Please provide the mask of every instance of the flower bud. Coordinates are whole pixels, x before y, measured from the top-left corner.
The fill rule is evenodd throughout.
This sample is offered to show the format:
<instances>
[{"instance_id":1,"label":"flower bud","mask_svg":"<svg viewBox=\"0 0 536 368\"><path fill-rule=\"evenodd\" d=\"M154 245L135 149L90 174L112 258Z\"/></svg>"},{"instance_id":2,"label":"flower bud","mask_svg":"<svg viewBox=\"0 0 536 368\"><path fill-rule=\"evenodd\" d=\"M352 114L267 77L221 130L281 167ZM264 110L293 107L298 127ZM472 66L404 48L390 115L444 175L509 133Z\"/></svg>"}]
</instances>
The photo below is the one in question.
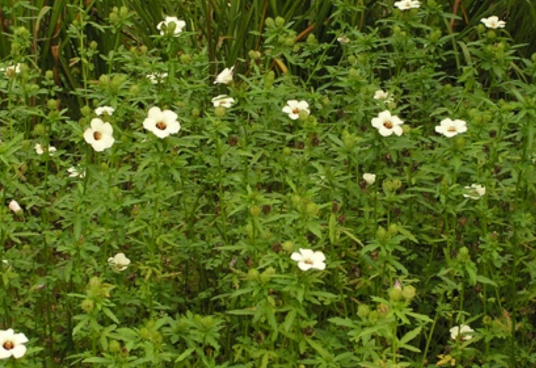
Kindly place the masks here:
<instances>
[{"instance_id":1,"label":"flower bud","mask_svg":"<svg viewBox=\"0 0 536 368\"><path fill-rule=\"evenodd\" d=\"M95 306L93 301L89 299L84 299L81 304L81 308L87 313L91 313L93 311L94 307Z\"/></svg>"},{"instance_id":2,"label":"flower bud","mask_svg":"<svg viewBox=\"0 0 536 368\"><path fill-rule=\"evenodd\" d=\"M318 215L319 211L319 208L317 204L313 202L311 202L306 205L306 212L311 215L315 216Z\"/></svg>"},{"instance_id":3,"label":"flower bud","mask_svg":"<svg viewBox=\"0 0 536 368\"><path fill-rule=\"evenodd\" d=\"M11 200L8 206L10 210L16 214L18 214L22 212L22 209L16 200Z\"/></svg>"},{"instance_id":4,"label":"flower bud","mask_svg":"<svg viewBox=\"0 0 536 368\"><path fill-rule=\"evenodd\" d=\"M466 261L470 260L469 251L467 247L461 247L457 256L457 259L461 261Z\"/></svg>"},{"instance_id":5,"label":"flower bud","mask_svg":"<svg viewBox=\"0 0 536 368\"><path fill-rule=\"evenodd\" d=\"M404 286L402 289L402 294L405 299L409 302L410 301L414 298L416 294L416 290L413 286L409 285L408 286Z\"/></svg>"},{"instance_id":6,"label":"flower bud","mask_svg":"<svg viewBox=\"0 0 536 368\"><path fill-rule=\"evenodd\" d=\"M47 101L47 105L48 109L52 110L56 110L57 108L57 101L53 99L51 99Z\"/></svg>"},{"instance_id":7,"label":"flower bud","mask_svg":"<svg viewBox=\"0 0 536 368\"><path fill-rule=\"evenodd\" d=\"M99 77L99 84L101 87L105 87L109 85L110 81L110 78L106 75L104 74Z\"/></svg>"},{"instance_id":8,"label":"flower bud","mask_svg":"<svg viewBox=\"0 0 536 368\"><path fill-rule=\"evenodd\" d=\"M225 107L221 106L219 106L215 108L214 112L216 116L221 117L225 116L226 111Z\"/></svg>"},{"instance_id":9,"label":"flower bud","mask_svg":"<svg viewBox=\"0 0 536 368\"><path fill-rule=\"evenodd\" d=\"M289 253L294 251L294 246L293 242L289 241L285 241L284 243L283 241L282 247L285 251Z\"/></svg>"},{"instance_id":10,"label":"flower bud","mask_svg":"<svg viewBox=\"0 0 536 368\"><path fill-rule=\"evenodd\" d=\"M121 347L120 343L116 340L111 340L108 347L108 351L112 353L117 353L121 351Z\"/></svg>"},{"instance_id":11,"label":"flower bud","mask_svg":"<svg viewBox=\"0 0 536 368\"><path fill-rule=\"evenodd\" d=\"M54 74L52 70L47 70L45 74L45 78L49 80L53 78Z\"/></svg>"},{"instance_id":12,"label":"flower bud","mask_svg":"<svg viewBox=\"0 0 536 368\"><path fill-rule=\"evenodd\" d=\"M189 64L192 60L192 56L189 54L181 54L179 60L180 58L181 63L185 64Z\"/></svg>"},{"instance_id":13,"label":"flower bud","mask_svg":"<svg viewBox=\"0 0 536 368\"><path fill-rule=\"evenodd\" d=\"M258 60L260 59L262 55L261 54L259 51L254 50L250 50L248 53L248 55L251 59Z\"/></svg>"},{"instance_id":14,"label":"flower bud","mask_svg":"<svg viewBox=\"0 0 536 368\"><path fill-rule=\"evenodd\" d=\"M370 309L368 305L364 304L360 304L358 307L357 313L359 317L363 318L362 319L366 318L369 314L370 313Z\"/></svg>"},{"instance_id":15,"label":"flower bud","mask_svg":"<svg viewBox=\"0 0 536 368\"><path fill-rule=\"evenodd\" d=\"M146 327L145 327L141 329L140 328L139 335L142 339L147 340L151 339L151 335L152 335L150 330Z\"/></svg>"},{"instance_id":16,"label":"flower bud","mask_svg":"<svg viewBox=\"0 0 536 368\"><path fill-rule=\"evenodd\" d=\"M124 6L123 5L120 9L119 13L121 17L126 18L124 17L128 16L129 12L128 8Z\"/></svg>"},{"instance_id":17,"label":"flower bud","mask_svg":"<svg viewBox=\"0 0 536 368\"><path fill-rule=\"evenodd\" d=\"M258 217L260 215L261 211L261 209L257 206L251 206L249 209L250 215L254 217Z\"/></svg>"},{"instance_id":18,"label":"flower bud","mask_svg":"<svg viewBox=\"0 0 536 368\"><path fill-rule=\"evenodd\" d=\"M377 308L378 314L380 318L383 318L387 316L389 312L389 306L383 303L380 303Z\"/></svg>"},{"instance_id":19,"label":"flower bud","mask_svg":"<svg viewBox=\"0 0 536 368\"><path fill-rule=\"evenodd\" d=\"M401 299L403 297L402 292L403 291L398 288L392 288L388 290L389 299L392 301L397 301Z\"/></svg>"},{"instance_id":20,"label":"flower bud","mask_svg":"<svg viewBox=\"0 0 536 368\"><path fill-rule=\"evenodd\" d=\"M115 12L113 12L109 14L109 19L111 23L116 23L118 21L119 17L117 13Z\"/></svg>"},{"instance_id":21,"label":"flower bud","mask_svg":"<svg viewBox=\"0 0 536 368\"><path fill-rule=\"evenodd\" d=\"M140 92L140 88L137 84L133 84L129 89L130 94L135 95L133 96L138 96Z\"/></svg>"},{"instance_id":22,"label":"flower bud","mask_svg":"<svg viewBox=\"0 0 536 368\"><path fill-rule=\"evenodd\" d=\"M299 120L302 121L306 121L309 116L309 113L305 110L301 110L299 113Z\"/></svg>"},{"instance_id":23,"label":"flower bud","mask_svg":"<svg viewBox=\"0 0 536 368\"><path fill-rule=\"evenodd\" d=\"M273 18L269 17L268 16L265 20L265 22L266 26L272 28L270 27L274 27L275 23Z\"/></svg>"},{"instance_id":24,"label":"flower bud","mask_svg":"<svg viewBox=\"0 0 536 368\"><path fill-rule=\"evenodd\" d=\"M282 28L285 24L285 19L281 17L277 16L279 17L276 17L275 21L275 25L280 28Z\"/></svg>"},{"instance_id":25,"label":"flower bud","mask_svg":"<svg viewBox=\"0 0 536 368\"><path fill-rule=\"evenodd\" d=\"M291 202L292 200L293 205L297 207L298 206L302 203L302 198L298 195L296 194L291 197Z\"/></svg>"},{"instance_id":26,"label":"flower bud","mask_svg":"<svg viewBox=\"0 0 536 368\"><path fill-rule=\"evenodd\" d=\"M257 269L253 268L249 270L247 274L247 279L251 281L256 280L259 276L259 271Z\"/></svg>"},{"instance_id":27,"label":"flower bud","mask_svg":"<svg viewBox=\"0 0 536 368\"><path fill-rule=\"evenodd\" d=\"M96 41L91 41L89 46L90 46L91 49L96 50L98 47L98 45Z\"/></svg>"},{"instance_id":28,"label":"flower bud","mask_svg":"<svg viewBox=\"0 0 536 368\"><path fill-rule=\"evenodd\" d=\"M462 137L456 137L455 142L456 147L460 149L464 148L466 144L466 142L464 138Z\"/></svg>"},{"instance_id":29,"label":"flower bud","mask_svg":"<svg viewBox=\"0 0 536 368\"><path fill-rule=\"evenodd\" d=\"M46 129L44 125L39 123L35 125L33 131L34 135L39 136L44 136L46 133Z\"/></svg>"},{"instance_id":30,"label":"flower bud","mask_svg":"<svg viewBox=\"0 0 536 368\"><path fill-rule=\"evenodd\" d=\"M198 118L200 115L200 110L198 108L194 108L191 110L191 114L193 118Z\"/></svg>"}]
</instances>

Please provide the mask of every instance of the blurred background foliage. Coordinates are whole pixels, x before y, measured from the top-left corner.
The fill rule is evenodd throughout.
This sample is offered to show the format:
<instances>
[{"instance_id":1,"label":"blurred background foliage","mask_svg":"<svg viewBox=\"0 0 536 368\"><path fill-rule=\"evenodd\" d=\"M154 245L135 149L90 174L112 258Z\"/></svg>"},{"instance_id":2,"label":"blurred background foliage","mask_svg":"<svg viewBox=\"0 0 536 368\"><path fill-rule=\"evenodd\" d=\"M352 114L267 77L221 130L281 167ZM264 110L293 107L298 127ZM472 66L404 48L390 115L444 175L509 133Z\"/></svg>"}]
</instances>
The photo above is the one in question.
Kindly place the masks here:
<instances>
[{"instance_id":1,"label":"blurred background foliage","mask_svg":"<svg viewBox=\"0 0 536 368\"><path fill-rule=\"evenodd\" d=\"M297 41L303 41L312 34L321 43L334 43L350 24L365 33L392 10L395 0L306 0L298 1L276 0L43 0L1 0L0 15L0 59L17 59L13 46L17 28L23 26L32 33L33 42L29 47L34 65L42 71L54 70L56 83L68 91L76 90L83 78L79 77L86 57L93 57L92 63L94 67L89 76L94 79L113 70L104 70L105 60L99 59L98 54L111 55L120 47L128 48L145 46L149 49L155 48L154 37L157 31L156 26L166 15L175 16L186 21L188 30L198 36L190 39L214 61L213 71L214 75L224 68L246 60L249 51L253 50L264 52L261 48L261 36L268 18L282 17L290 24L289 35ZM476 37L474 26L479 24L481 18L496 15L507 22L506 28L519 48L521 56L528 57L536 51L536 6L533 0L449 0L444 3L444 12L456 14L448 24L442 25L444 33L453 31L460 32L468 41ZM77 35L72 26L82 19L86 24L84 36ZM288 70L283 61L275 59L272 68L279 73ZM93 55L80 55L79 51L92 42L96 49ZM335 53L329 56L336 62L340 56Z\"/></svg>"}]
</instances>

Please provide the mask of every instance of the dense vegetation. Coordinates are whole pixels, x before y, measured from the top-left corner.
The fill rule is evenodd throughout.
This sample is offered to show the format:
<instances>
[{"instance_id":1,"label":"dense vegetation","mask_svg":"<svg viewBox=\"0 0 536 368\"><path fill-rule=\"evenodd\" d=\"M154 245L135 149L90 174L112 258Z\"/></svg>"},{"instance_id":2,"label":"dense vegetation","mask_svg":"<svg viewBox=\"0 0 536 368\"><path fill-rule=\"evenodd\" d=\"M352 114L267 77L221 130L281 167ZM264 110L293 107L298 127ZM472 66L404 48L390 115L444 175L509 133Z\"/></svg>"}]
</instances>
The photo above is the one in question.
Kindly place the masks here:
<instances>
[{"instance_id":1,"label":"dense vegetation","mask_svg":"<svg viewBox=\"0 0 536 368\"><path fill-rule=\"evenodd\" d=\"M106 0L81 2L5 1L1 9L0 134L0 366L35 367L89 366L112 367L530 367L536 363L534 344L536 277L535 249L536 152L534 145L536 109L536 47L522 44L534 30L534 7L530 2L352 1L130 1L126 4Z\"/></svg>"}]
</instances>

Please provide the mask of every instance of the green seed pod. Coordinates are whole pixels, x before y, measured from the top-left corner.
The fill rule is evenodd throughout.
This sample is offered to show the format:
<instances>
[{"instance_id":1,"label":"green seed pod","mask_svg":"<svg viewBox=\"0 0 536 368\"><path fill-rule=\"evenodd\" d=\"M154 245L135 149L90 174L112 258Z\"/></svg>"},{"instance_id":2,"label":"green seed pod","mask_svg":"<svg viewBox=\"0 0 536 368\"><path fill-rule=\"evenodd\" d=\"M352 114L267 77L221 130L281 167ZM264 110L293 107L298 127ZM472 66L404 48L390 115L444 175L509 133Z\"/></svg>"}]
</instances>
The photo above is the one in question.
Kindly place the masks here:
<instances>
[{"instance_id":1,"label":"green seed pod","mask_svg":"<svg viewBox=\"0 0 536 368\"><path fill-rule=\"evenodd\" d=\"M91 49L96 50L98 47L98 43L95 41L91 41L89 46L90 46Z\"/></svg>"},{"instance_id":2,"label":"green seed pod","mask_svg":"<svg viewBox=\"0 0 536 368\"><path fill-rule=\"evenodd\" d=\"M49 80L53 79L54 75L53 71L49 70L47 70L45 74L45 78Z\"/></svg>"}]
</instances>

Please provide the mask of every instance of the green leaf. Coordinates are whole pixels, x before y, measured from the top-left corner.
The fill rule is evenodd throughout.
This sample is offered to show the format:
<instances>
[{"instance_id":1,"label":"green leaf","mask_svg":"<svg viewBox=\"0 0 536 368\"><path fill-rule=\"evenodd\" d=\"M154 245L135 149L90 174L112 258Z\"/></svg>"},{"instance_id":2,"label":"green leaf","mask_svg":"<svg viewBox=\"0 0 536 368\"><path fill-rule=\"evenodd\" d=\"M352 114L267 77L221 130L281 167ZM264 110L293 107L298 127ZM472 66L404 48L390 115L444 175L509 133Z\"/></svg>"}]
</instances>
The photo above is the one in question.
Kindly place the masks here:
<instances>
[{"instance_id":1,"label":"green leaf","mask_svg":"<svg viewBox=\"0 0 536 368\"><path fill-rule=\"evenodd\" d=\"M332 360L333 358L331 354L318 343L312 339L310 338L305 338L306 342L319 354L325 359L328 360Z\"/></svg>"},{"instance_id":2,"label":"green leaf","mask_svg":"<svg viewBox=\"0 0 536 368\"><path fill-rule=\"evenodd\" d=\"M405 344L407 343L419 335L422 329L422 327L418 327L414 329L405 334L399 341L401 344Z\"/></svg>"},{"instance_id":3,"label":"green leaf","mask_svg":"<svg viewBox=\"0 0 536 368\"><path fill-rule=\"evenodd\" d=\"M481 275L477 275L476 277L476 281L480 283L490 285L496 287L498 287L498 285L492 280L486 277Z\"/></svg>"},{"instance_id":4,"label":"green leaf","mask_svg":"<svg viewBox=\"0 0 536 368\"><path fill-rule=\"evenodd\" d=\"M190 348L186 350L175 360L175 363L180 362L184 360L192 354L195 350L195 348Z\"/></svg>"},{"instance_id":5,"label":"green leaf","mask_svg":"<svg viewBox=\"0 0 536 368\"><path fill-rule=\"evenodd\" d=\"M282 326L284 330L284 331L288 332L292 326L293 323L296 317L297 312L295 311L297 310L293 309L286 315L285 320Z\"/></svg>"}]
</instances>

